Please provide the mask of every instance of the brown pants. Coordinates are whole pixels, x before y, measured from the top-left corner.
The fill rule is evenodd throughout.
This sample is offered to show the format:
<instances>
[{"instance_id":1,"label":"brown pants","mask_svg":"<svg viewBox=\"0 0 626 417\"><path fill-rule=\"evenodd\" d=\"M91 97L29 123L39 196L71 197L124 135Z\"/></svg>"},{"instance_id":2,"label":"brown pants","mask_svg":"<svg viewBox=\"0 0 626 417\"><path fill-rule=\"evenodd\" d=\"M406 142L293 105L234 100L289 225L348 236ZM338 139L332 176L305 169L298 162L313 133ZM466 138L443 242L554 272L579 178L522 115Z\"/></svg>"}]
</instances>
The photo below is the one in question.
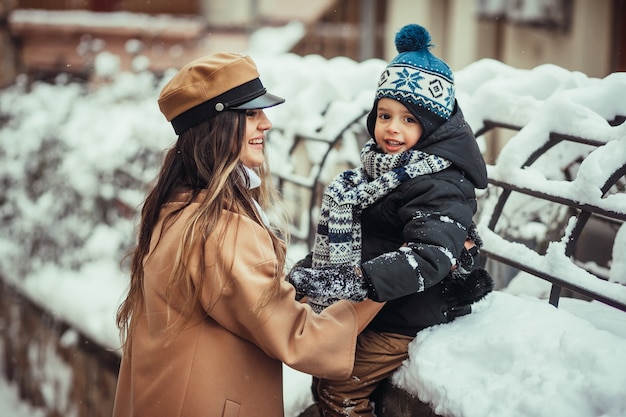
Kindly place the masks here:
<instances>
[{"instance_id":1,"label":"brown pants","mask_svg":"<svg viewBox=\"0 0 626 417\"><path fill-rule=\"evenodd\" d=\"M374 411L369 398L372 393L383 380L391 375L402 363L408 357L408 344L412 341L413 337L390 333L382 333L366 330L358 336L353 373L349 379L341 381L313 378L312 392L321 417L339 417L374 416Z\"/></svg>"}]
</instances>

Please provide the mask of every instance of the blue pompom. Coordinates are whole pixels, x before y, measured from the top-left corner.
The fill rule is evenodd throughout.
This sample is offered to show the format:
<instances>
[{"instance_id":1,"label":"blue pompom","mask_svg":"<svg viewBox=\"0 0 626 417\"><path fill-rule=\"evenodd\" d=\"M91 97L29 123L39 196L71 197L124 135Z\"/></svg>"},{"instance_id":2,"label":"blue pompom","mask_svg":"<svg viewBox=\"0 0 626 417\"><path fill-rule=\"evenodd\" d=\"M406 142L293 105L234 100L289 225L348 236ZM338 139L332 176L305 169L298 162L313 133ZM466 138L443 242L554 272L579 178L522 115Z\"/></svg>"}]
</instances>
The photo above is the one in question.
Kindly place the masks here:
<instances>
[{"instance_id":1,"label":"blue pompom","mask_svg":"<svg viewBox=\"0 0 626 417\"><path fill-rule=\"evenodd\" d=\"M396 34L395 43L397 49L399 53L415 51L428 51L428 49L432 47L430 33L423 27L416 24L410 24L405 26Z\"/></svg>"}]
</instances>

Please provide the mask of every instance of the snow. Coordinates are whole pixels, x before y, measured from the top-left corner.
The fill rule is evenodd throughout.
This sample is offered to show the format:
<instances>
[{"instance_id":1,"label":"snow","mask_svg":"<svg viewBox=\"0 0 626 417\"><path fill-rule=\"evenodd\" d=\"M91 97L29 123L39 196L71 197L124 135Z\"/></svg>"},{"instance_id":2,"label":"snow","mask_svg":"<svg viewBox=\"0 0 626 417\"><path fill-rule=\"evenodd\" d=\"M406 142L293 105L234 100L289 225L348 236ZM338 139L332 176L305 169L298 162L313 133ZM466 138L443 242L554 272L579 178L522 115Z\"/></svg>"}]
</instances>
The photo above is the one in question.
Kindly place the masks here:
<instances>
[{"instance_id":1,"label":"snow","mask_svg":"<svg viewBox=\"0 0 626 417\"><path fill-rule=\"evenodd\" d=\"M542 300L523 298L497 291L474 306L474 312L449 324L433 327L419 333L409 350L410 357L393 377L393 381L424 401L436 404L435 413L467 417L492 416L579 417L588 416L624 416L626 412L626 400L623 395L626 390L626 362L617 360L626 349L626 332L623 325L619 334L613 334L603 328L562 309L556 309ZM624 324L623 313L615 310L615 318ZM611 312L602 311L607 319Z\"/></svg>"},{"instance_id":2,"label":"snow","mask_svg":"<svg viewBox=\"0 0 626 417\"><path fill-rule=\"evenodd\" d=\"M20 399L18 392L16 387L7 382L4 378L0 378L0 406L6 415L12 417L45 417L46 415L44 411L31 406Z\"/></svg>"},{"instance_id":3,"label":"snow","mask_svg":"<svg viewBox=\"0 0 626 417\"><path fill-rule=\"evenodd\" d=\"M55 84L28 83L22 76L15 85L0 91L0 183L4 184L0 210L3 226L0 236L0 274L23 293L105 347L115 349L119 344L114 316L128 284L127 265L121 261L133 242L136 218L130 214L141 204L145 187L156 175L161 151L175 141L174 133L155 105L159 90L173 72L158 77L137 66L134 73L121 72L114 56L102 54L95 60L97 73L108 82L87 86L71 81L69 76L59 76ZM452 323L426 329L410 344L410 357L394 376L394 383L433 405L438 413L459 416L555 417L626 416L626 365L621 356L626 350L626 314L599 303L564 299L557 310L544 300L547 290L544 282L521 273L509 286L475 305L475 312ZM626 114L626 73L616 73L599 80L549 64L523 71L492 60L480 60L456 72L457 95L467 119L475 132L489 119L525 127L513 137L489 172L489 176L623 213L626 203L624 192L602 198L597 191L608 173L626 159L626 125L611 126L605 121ZM286 104L266 110L275 127L268 150L274 171L289 177L295 168L285 158L297 135L331 139L370 108L377 79L386 63L378 59L358 63L346 58L325 59L315 55L302 57L260 48L251 50L267 90L287 98ZM593 138L606 145L593 152L587 145L572 144L537 161L531 168L519 168L530 153L548 139L550 131ZM285 416L295 416L312 403L308 376L285 367ZM14 387L0 383L0 406L20 417L44 415L16 401ZM548 269L570 267L555 242L547 257L529 260ZM536 236L546 230L535 222L512 219L510 226L522 236ZM482 227L486 244L499 245L524 258L530 254L522 244L504 245ZM580 154L587 156L573 181L563 182L562 169ZM618 250L611 276L612 281L625 283L626 259ZM288 46L301 29L292 26L274 33L264 32L258 36L277 36ZM581 275L577 268L572 279L583 285L625 289ZM333 161L354 161L356 146L347 146L335 155ZM311 160L319 164L323 147L311 143L306 146ZM301 259L307 249L294 243L288 252L291 260ZM61 364L54 364L49 377L65 379ZM626 238L623 225L616 239L622 249Z\"/></svg>"}]
</instances>

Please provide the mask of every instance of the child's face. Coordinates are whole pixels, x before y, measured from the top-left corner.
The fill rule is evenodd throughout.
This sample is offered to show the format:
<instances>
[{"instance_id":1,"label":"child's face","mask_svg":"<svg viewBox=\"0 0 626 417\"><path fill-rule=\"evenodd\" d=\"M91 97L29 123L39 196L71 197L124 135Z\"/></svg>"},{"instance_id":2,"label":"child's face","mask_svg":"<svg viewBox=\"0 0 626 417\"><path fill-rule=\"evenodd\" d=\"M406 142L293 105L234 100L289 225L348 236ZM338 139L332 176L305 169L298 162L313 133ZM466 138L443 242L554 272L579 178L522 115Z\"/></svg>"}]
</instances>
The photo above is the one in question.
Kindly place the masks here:
<instances>
[{"instance_id":1,"label":"child's face","mask_svg":"<svg viewBox=\"0 0 626 417\"><path fill-rule=\"evenodd\" d=\"M422 135L423 129L421 124L402 103L396 100L388 98L381 98L378 103L375 126L374 128L375 140L381 150L387 154L396 154L411 149L418 141Z\"/></svg>"}]
</instances>

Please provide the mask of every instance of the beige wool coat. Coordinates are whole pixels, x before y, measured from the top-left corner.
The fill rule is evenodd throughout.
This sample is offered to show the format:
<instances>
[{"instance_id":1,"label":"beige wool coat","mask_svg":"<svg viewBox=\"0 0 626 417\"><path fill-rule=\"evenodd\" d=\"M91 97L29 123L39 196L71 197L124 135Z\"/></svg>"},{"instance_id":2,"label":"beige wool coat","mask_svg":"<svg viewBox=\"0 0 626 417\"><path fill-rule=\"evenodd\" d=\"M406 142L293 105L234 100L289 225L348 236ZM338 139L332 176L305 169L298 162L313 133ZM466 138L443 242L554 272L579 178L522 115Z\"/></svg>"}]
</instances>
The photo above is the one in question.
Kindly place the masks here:
<instances>
[{"instance_id":1,"label":"beige wool coat","mask_svg":"<svg viewBox=\"0 0 626 417\"><path fill-rule=\"evenodd\" d=\"M295 290L282 278L278 296L256 313L252 308L272 281L276 260L268 232L248 217L224 210L221 230L226 230L221 238L211 237L204 248L199 248L188 268L193 280L197 282L199 252L204 250L206 277L200 302L193 312L191 320L172 341L164 330L171 321L180 315L180 298L169 307L166 302L165 290L184 222L198 206L193 202L172 225L161 234L161 224L155 229L149 254L145 260L145 306L135 314L136 328L128 337L129 351L122 358L113 417L283 417L282 362L297 370L330 379L348 378L353 367L356 336L384 305L369 300L356 304L341 300L317 316L307 305L294 301ZM226 273L221 273L216 264L227 265ZM170 203L160 215L175 207L178 203ZM223 225L228 218L232 221L226 229Z\"/></svg>"}]
</instances>

